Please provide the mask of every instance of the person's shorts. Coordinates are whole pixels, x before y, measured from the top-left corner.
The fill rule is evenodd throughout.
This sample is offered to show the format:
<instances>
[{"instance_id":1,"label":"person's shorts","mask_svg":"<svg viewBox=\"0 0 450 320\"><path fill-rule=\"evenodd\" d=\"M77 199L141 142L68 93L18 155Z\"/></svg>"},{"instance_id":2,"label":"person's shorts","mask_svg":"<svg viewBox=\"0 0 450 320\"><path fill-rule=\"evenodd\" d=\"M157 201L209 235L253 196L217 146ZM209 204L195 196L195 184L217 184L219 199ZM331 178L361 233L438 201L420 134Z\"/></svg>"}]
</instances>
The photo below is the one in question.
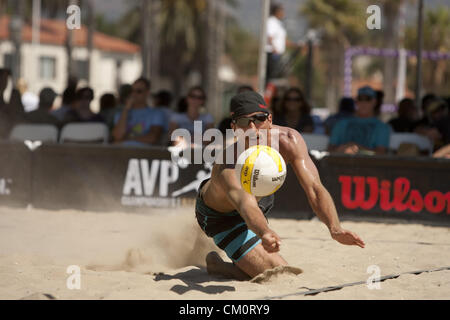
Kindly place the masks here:
<instances>
[{"instance_id":1,"label":"person's shorts","mask_svg":"<svg viewBox=\"0 0 450 320\"><path fill-rule=\"evenodd\" d=\"M234 211L226 213L220 213L208 207L204 202L200 194L200 190L208 180L206 180L201 183L197 197L195 210L197 221L202 229L208 237L212 237L216 245L221 249L225 251L227 255L233 262L237 262L262 241L259 238L253 231L249 230L245 222L238 212ZM273 206L274 195L260 199L258 204L265 216Z\"/></svg>"}]
</instances>

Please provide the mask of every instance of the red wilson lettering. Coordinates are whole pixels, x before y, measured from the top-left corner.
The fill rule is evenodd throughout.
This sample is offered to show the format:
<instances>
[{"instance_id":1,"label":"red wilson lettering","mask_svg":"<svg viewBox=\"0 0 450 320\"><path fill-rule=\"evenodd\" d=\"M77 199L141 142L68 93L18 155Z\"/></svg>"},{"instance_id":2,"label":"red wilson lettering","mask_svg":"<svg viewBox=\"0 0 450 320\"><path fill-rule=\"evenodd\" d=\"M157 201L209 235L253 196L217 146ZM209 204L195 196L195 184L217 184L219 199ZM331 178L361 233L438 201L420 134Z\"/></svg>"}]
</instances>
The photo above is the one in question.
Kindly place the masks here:
<instances>
[{"instance_id":1,"label":"red wilson lettering","mask_svg":"<svg viewBox=\"0 0 450 320\"><path fill-rule=\"evenodd\" d=\"M389 211L394 210L397 212L409 211L417 213L425 210L433 214L438 214L443 213L450 214L450 192L444 193L440 191L430 191L423 197L419 190L411 189L411 182L406 178L402 177L396 178L393 184L388 180L380 180L376 177L348 176L340 176L339 181L341 184L341 202L345 208L353 210L359 208L365 210L369 210L373 208L378 204L380 209L384 211ZM365 192L368 187L368 193Z\"/></svg>"}]
</instances>

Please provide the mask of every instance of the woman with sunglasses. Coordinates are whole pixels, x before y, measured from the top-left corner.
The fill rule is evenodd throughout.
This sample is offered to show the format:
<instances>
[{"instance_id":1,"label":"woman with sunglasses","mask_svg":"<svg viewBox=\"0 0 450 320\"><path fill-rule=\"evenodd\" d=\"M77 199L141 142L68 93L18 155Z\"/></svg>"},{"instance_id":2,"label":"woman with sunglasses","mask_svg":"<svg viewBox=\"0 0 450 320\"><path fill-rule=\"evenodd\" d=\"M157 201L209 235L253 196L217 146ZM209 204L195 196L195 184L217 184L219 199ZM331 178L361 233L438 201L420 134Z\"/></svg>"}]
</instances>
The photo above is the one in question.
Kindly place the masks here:
<instances>
[{"instance_id":1,"label":"woman with sunglasses","mask_svg":"<svg viewBox=\"0 0 450 320\"><path fill-rule=\"evenodd\" d=\"M188 130L190 132L192 139L194 136L194 121L201 121L202 125L202 132L214 127L214 120L211 114L202 112L206 101L206 95L203 89L199 85L191 88L183 102L179 104L178 113L174 113L171 117L169 125L169 137L171 136L173 131L180 128ZM173 145L178 145L181 143L188 143L179 139L173 142Z\"/></svg>"},{"instance_id":2,"label":"woman with sunglasses","mask_svg":"<svg viewBox=\"0 0 450 320\"><path fill-rule=\"evenodd\" d=\"M311 116L311 108L305 99L302 92L299 88L293 87L285 92L281 101L280 108L280 112L275 114L274 119L274 123L278 125L292 128L302 133L312 133L314 130L314 122Z\"/></svg>"}]
</instances>

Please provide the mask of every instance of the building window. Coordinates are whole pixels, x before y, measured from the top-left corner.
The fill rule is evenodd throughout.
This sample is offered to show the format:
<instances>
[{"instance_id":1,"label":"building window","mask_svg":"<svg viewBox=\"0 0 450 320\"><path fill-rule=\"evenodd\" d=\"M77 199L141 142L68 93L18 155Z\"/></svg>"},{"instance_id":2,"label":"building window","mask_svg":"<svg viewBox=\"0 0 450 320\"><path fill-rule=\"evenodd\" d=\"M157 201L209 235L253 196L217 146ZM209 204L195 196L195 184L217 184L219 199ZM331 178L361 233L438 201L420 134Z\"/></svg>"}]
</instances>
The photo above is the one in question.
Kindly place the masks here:
<instances>
[{"instance_id":1,"label":"building window","mask_svg":"<svg viewBox=\"0 0 450 320\"><path fill-rule=\"evenodd\" d=\"M76 67L75 71L78 78L78 79L83 80L89 81L88 76L88 61L86 60L75 60L75 67Z\"/></svg>"},{"instance_id":2,"label":"building window","mask_svg":"<svg viewBox=\"0 0 450 320\"><path fill-rule=\"evenodd\" d=\"M39 69L40 78L43 79L48 80L52 80L56 78L56 59L52 57L42 56L40 58L40 62L39 66L40 70Z\"/></svg>"}]
</instances>

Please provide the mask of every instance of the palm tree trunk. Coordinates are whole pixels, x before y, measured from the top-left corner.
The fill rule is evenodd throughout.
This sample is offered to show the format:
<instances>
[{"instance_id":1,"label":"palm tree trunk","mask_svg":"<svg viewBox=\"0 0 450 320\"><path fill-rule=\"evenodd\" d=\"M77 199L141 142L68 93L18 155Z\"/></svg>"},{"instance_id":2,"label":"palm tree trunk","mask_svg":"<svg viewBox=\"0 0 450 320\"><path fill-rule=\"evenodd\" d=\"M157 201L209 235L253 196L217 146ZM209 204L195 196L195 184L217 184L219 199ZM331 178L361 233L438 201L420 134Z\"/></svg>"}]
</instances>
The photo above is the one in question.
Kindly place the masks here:
<instances>
[{"instance_id":1,"label":"palm tree trunk","mask_svg":"<svg viewBox=\"0 0 450 320\"><path fill-rule=\"evenodd\" d=\"M142 76L147 77L145 78L150 78L150 34L149 11L149 0L141 0L141 45L142 51L141 49L142 59Z\"/></svg>"},{"instance_id":2,"label":"palm tree trunk","mask_svg":"<svg viewBox=\"0 0 450 320\"><path fill-rule=\"evenodd\" d=\"M151 43L150 48L150 77L152 80L152 82L158 84L159 82L159 61L160 39L160 28L158 24L158 20L157 20L161 10L161 0L150 0L150 39Z\"/></svg>"},{"instance_id":3,"label":"palm tree trunk","mask_svg":"<svg viewBox=\"0 0 450 320\"><path fill-rule=\"evenodd\" d=\"M13 44L15 53L13 56L12 79L14 84L16 84L18 79L21 77L21 57L22 35L23 18L24 10L24 4L23 0L18 0L14 2L14 12L10 21L9 27L11 40Z\"/></svg>"},{"instance_id":4,"label":"palm tree trunk","mask_svg":"<svg viewBox=\"0 0 450 320\"><path fill-rule=\"evenodd\" d=\"M217 41L216 37L217 31L217 18L216 14L217 10L217 0L209 0L207 6L207 25L208 35L206 63L206 78L204 82L206 88L206 92L208 97L208 111L212 112L214 109L216 104L217 90L217 70L218 66L217 47Z\"/></svg>"}]
</instances>

